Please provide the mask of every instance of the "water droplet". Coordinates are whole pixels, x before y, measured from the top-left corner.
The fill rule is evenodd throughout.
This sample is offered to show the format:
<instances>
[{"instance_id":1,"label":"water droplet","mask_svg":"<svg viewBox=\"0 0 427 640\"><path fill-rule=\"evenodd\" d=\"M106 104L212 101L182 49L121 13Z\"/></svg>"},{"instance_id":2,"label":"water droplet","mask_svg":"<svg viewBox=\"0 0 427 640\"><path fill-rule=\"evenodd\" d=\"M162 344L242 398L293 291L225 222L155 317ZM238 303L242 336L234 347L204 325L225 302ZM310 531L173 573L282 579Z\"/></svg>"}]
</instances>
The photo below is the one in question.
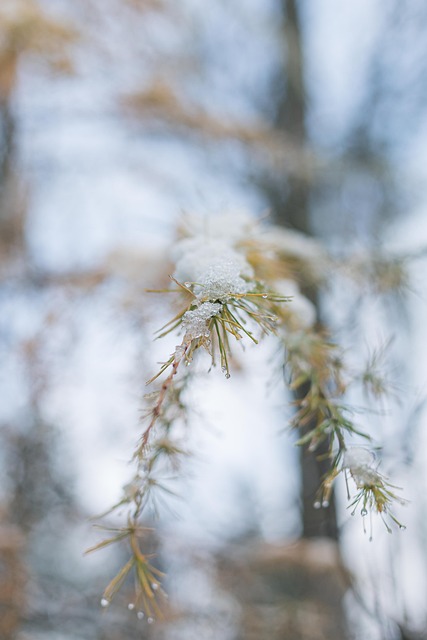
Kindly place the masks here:
<instances>
[{"instance_id":1,"label":"water droplet","mask_svg":"<svg viewBox=\"0 0 427 640\"><path fill-rule=\"evenodd\" d=\"M227 372L225 375L225 378L228 379L231 377L231 374Z\"/></svg>"},{"instance_id":2,"label":"water droplet","mask_svg":"<svg viewBox=\"0 0 427 640\"><path fill-rule=\"evenodd\" d=\"M362 508L361 510L361 514L364 518L368 513L368 512L366 508Z\"/></svg>"},{"instance_id":3,"label":"water droplet","mask_svg":"<svg viewBox=\"0 0 427 640\"><path fill-rule=\"evenodd\" d=\"M152 583L151 586L154 591L158 590L159 586L159 584L157 583Z\"/></svg>"},{"instance_id":4,"label":"water droplet","mask_svg":"<svg viewBox=\"0 0 427 640\"><path fill-rule=\"evenodd\" d=\"M100 602L101 607L106 608L104 607L108 607L110 603L108 599L104 598L102 598Z\"/></svg>"},{"instance_id":5,"label":"water droplet","mask_svg":"<svg viewBox=\"0 0 427 640\"><path fill-rule=\"evenodd\" d=\"M265 299L269 298L268 297L268 294L262 294L262 298Z\"/></svg>"},{"instance_id":6,"label":"water droplet","mask_svg":"<svg viewBox=\"0 0 427 640\"><path fill-rule=\"evenodd\" d=\"M128 609L131 610L133 610L135 608L135 604L131 603L128 604Z\"/></svg>"},{"instance_id":7,"label":"water droplet","mask_svg":"<svg viewBox=\"0 0 427 640\"><path fill-rule=\"evenodd\" d=\"M137 617L140 621L141 620L144 618L144 613L142 611L138 611L137 613Z\"/></svg>"},{"instance_id":8,"label":"water droplet","mask_svg":"<svg viewBox=\"0 0 427 640\"><path fill-rule=\"evenodd\" d=\"M327 500L323 500L322 505L323 508L328 508L329 506L329 501Z\"/></svg>"},{"instance_id":9,"label":"water droplet","mask_svg":"<svg viewBox=\"0 0 427 640\"><path fill-rule=\"evenodd\" d=\"M406 526L401 524L399 524L399 529L402 530L406 530Z\"/></svg>"},{"instance_id":10,"label":"water droplet","mask_svg":"<svg viewBox=\"0 0 427 640\"><path fill-rule=\"evenodd\" d=\"M191 286L191 282L187 282L189 281L185 282L184 281L184 286L188 288L189 287Z\"/></svg>"},{"instance_id":11,"label":"water droplet","mask_svg":"<svg viewBox=\"0 0 427 640\"><path fill-rule=\"evenodd\" d=\"M320 501L316 501L315 503L314 501L313 507L316 509L320 509L321 507L321 503Z\"/></svg>"},{"instance_id":12,"label":"water droplet","mask_svg":"<svg viewBox=\"0 0 427 640\"><path fill-rule=\"evenodd\" d=\"M153 624L154 622L154 618L150 617L147 620L148 624Z\"/></svg>"}]
</instances>

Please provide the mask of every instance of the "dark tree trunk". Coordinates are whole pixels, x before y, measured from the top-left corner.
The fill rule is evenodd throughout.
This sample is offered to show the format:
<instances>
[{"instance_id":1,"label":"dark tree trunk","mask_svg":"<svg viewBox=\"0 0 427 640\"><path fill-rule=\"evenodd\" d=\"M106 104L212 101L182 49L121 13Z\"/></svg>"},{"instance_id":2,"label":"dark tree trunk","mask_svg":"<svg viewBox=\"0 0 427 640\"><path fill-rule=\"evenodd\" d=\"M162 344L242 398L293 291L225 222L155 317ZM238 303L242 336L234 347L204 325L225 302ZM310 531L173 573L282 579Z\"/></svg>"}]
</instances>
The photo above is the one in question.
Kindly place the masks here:
<instances>
[{"instance_id":1,"label":"dark tree trunk","mask_svg":"<svg viewBox=\"0 0 427 640\"><path fill-rule=\"evenodd\" d=\"M307 142L306 123L306 105L302 33L296 0L280 0L283 14L283 36L286 46L283 58L283 66L277 79L275 93L276 105L273 126L291 136L300 148L304 148ZM329 447L326 441L313 455L301 449L300 458L302 483L301 494L303 538L326 537L337 540L337 527L334 500L327 509L314 509L315 495L322 477L328 471L328 460L319 460ZM310 217L310 187L306 182L295 176L288 176L279 169L275 175L264 179L264 187L277 223L307 234L312 233ZM318 308L318 295L315 289L304 292ZM298 398L304 397L309 392L309 387L299 389ZM315 424L310 424L305 427L304 432L313 428Z\"/></svg>"},{"instance_id":2,"label":"dark tree trunk","mask_svg":"<svg viewBox=\"0 0 427 640\"><path fill-rule=\"evenodd\" d=\"M2 262L16 255L22 250L24 240L25 201L24 191L16 171L15 121L10 101L0 96L0 252L2 257L1 266Z\"/></svg>"}]
</instances>

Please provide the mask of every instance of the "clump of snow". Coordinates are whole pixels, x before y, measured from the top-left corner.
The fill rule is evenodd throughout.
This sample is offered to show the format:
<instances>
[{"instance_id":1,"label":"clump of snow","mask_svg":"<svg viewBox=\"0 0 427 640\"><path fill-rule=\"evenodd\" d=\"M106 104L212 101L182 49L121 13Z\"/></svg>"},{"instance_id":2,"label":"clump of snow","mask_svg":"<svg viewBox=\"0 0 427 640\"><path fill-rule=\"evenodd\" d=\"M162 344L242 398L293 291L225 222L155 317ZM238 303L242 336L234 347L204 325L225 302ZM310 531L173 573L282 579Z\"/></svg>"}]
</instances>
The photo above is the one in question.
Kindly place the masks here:
<instances>
[{"instance_id":1,"label":"clump of snow","mask_svg":"<svg viewBox=\"0 0 427 640\"><path fill-rule=\"evenodd\" d=\"M346 450L344 457L344 465L342 466L349 468L349 469L370 466L375 462L375 456L373 452L363 447L352 447Z\"/></svg>"},{"instance_id":2,"label":"clump of snow","mask_svg":"<svg viewBox=\"0 0 427 640\"><path fill-rule=\"evenodd\" d=\"M185 331L185 340L191 340L202 337L209 337L208 320L218 314L221 310L222 306L220 303L204 302L200 306L193 310L188 311L183 315L182 325Z\"/></svg>"},{"instance_id":3,"label":"clump of snow","mask_svg":"<svg viewBox=\"0 0 427 640\"><path fill-rule=\"evenodd\" d=\"M380 475L373 467L375 460L375 456L373 452L363 447L352 447L345 452L343 463L343 468L348 468L358 488L362 488L368 485L376 485L380 479Z\"/></svg>"},{"instance_id":4,"label":"clump of snow","mask_svg":"<svg viewBox=\"0 0 427 640\"><path fill-rule=\"evenodd\" d=\"M224 260L207 268L199 285L196 286L194 291L198 297L225 302L231 297L248 293L253 286L250 282L245 281L240 275L242 271L241 264L233 260Z\"/></svg>"},{"instance_id":5,"label":"clump of snow","mask_svg":"<svg viewBox=\"0 0 427 640\"><path fill-rule=\"evenodd\" d=\"M201 284L209 273L214 269L219 267L222 263L232 262L239 271L239 275L249 278L253 276L253 270L247 262L244 256L227 243L219 239L213 238L206 240L199 237L183 239L175 245L172 257L176 260L175 278L181 282L189 281Z\"/></svg>"},{"instance_id":6,"label":"clump of snow","mask_svg":"<svg viewBox=\"0 0 427 640\"><path fill-rule=\"evenodd\" d=\"M213 301L218 300L224 302L234 295L245 294L254 287L249 278L253 277L253 270L246 260L244 255L238 251L234 247L220 239L212 238L205 240L199 237L183 239L176 245L173 252L176 262L175 278L181 282L188 282L194 284L194 293L200 300L205 299Z\"/></svg>"}]
</instances>

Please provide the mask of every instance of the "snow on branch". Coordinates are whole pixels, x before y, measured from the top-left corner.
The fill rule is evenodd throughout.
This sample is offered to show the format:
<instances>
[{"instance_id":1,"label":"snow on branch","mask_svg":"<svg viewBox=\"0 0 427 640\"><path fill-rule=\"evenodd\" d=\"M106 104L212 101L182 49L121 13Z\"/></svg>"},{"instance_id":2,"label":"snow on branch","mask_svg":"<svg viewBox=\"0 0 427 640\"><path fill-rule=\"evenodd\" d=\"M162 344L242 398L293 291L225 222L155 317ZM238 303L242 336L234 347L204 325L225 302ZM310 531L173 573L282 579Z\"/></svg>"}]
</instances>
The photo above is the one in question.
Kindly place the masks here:
<instances>
[{"instance_id":1,"label":"snow on branch","mask_svg":"<svg viewBox=\"0 0 427 640\"><path fill-rule=\"evenodd\" d=\"M127 525L113 530L113 535L95 546L91 551L120 542L128 543L130 559L108 586L101 602L106 607L133 570L136 580L135 601L129 605L141 617L146 616L149 621L161 617L166 595L161 586L161 574L143 548L146 532L142 524L146 511L155 509L158 496L172 491L164 480L188 453L179 427L187 418L186 393L198 371L190 364L199 353L207 355L210 368L218 365L227 378L231 376L234 344L245 340L256 344L267 335L272 335L282 347L289 388L294 398L295 412L290 425L299 432L298 444L307 448L309 454L316 455L319 445L325 444L330 463L314 506L328 508L335 480L341 475L354 484L356 492L352 498L348 489L350 508L359 509L363 517L369 512L378 513L390 531L392 522L402 527L392 511L393 504L403 502L396 494L396 490L378 470L371 446L371 437L353 420L354 410L346 401L348 389L356 384L369 386L372 376L352 375L345 363L344 351L318 325L315 305L301 292L328 278L328 270L337 265L320 244L304 235L270 226L265 229L248 214L238 211L207 218L187 214L180 222L178 238L171 250L175 264L168 289L150 290L160 295L173 293L176 313L157 333L157 338L171 333L179 338L179 343L157 372L146 384L155 389L147 395L142 421L142 432L133 456L136 468L135 477L124 487L122 498L111 510L127 509ZM387 392L375 373L375 397ZM365 441L362 447L353 439Z\"/></svg>"}]
</instances>

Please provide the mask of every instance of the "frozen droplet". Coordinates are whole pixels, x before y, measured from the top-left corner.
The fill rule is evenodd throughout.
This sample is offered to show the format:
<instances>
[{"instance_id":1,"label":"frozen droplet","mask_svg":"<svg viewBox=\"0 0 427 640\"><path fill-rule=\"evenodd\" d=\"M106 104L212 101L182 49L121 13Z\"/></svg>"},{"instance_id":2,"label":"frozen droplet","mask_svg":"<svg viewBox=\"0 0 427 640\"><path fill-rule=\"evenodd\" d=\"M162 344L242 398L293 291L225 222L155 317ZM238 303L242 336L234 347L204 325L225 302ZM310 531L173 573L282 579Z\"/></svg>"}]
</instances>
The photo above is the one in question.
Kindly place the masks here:
<instances>
[{"instance_id":1,"label":"frozen droplet","mask_svg":"<svg viewBox=\"0 0 427 640\"><path fill-rule=\"evenodd\" d=\"M110 603L108 599L104 598L102 598L100 602L101 606L102 607L104 608L109 606Z\"/></svg>"},{"instance_id":2,"label":"frozen droplet","mask_svg":"<svg viewBox=\"0 0 427 640\"><path fill-rule=\"evenodd\" d=\"M316 509L320 509L321 507L322 506L320 501L315 501L313 505L314 508Z\"/></svg>"},{"instance_id":3,"label":"frozen droplet","mask_svg":"<svg viewBox=\"0 0 427 640\"><path fill-rule=\"evenodd\" d=\"M148 617L147 621L149 625L150 624L153 624L154 622L154 618L152 617Z\"/></svg>"},{"instance_id":4,"label":"frozen droplet","mask_svg":"<svg viewBox=\"0 0 427 640\"><path fill-rule=\"evenodd\" d=\"M154 582L151 585L151 586L154 591L158 590L159 586L159 584Z\"/></svg>"},{"instance_id":5,"label":"frozen droplet","mask_svg":"<svg viewBox=\"0 0 427 640\"><path fill-rule=\"evenodd\" d=\"M137 613L137 617L140 621L141 620L144 618L144 613L142 611L138 611Z\"/></svg>"},{"instance_id":6,"label":"frozen droplet","mask_svg":"<svg viewBox=\"0 0 427 640\"><path fill-rule=\"evenodd\" d=\"M368 513L368 512L366 508L362 508L361 510L361 514L364 518Z\"/></svg>"},{"instance_id":7,"label":"frozen droplet","mask_svg":"<svg viewBox=\"0 0 427 640\"><path fill-rule=\"evenodd\" d=\"M128 609L130 610L134 610L135 606L135 604L133 603L129 603L128 605Z\"/></svg>"},{"instance_id":8,"label":"frozen droplet","mask_svg":"<svg viewBox=\"0 0 427 640\"><path fill-rule=\"evenodd\" d=\"M323 508L328 508L329 506L329 501L327 500L323 500L322 505Z\"/></svg>"}]
</instances>

